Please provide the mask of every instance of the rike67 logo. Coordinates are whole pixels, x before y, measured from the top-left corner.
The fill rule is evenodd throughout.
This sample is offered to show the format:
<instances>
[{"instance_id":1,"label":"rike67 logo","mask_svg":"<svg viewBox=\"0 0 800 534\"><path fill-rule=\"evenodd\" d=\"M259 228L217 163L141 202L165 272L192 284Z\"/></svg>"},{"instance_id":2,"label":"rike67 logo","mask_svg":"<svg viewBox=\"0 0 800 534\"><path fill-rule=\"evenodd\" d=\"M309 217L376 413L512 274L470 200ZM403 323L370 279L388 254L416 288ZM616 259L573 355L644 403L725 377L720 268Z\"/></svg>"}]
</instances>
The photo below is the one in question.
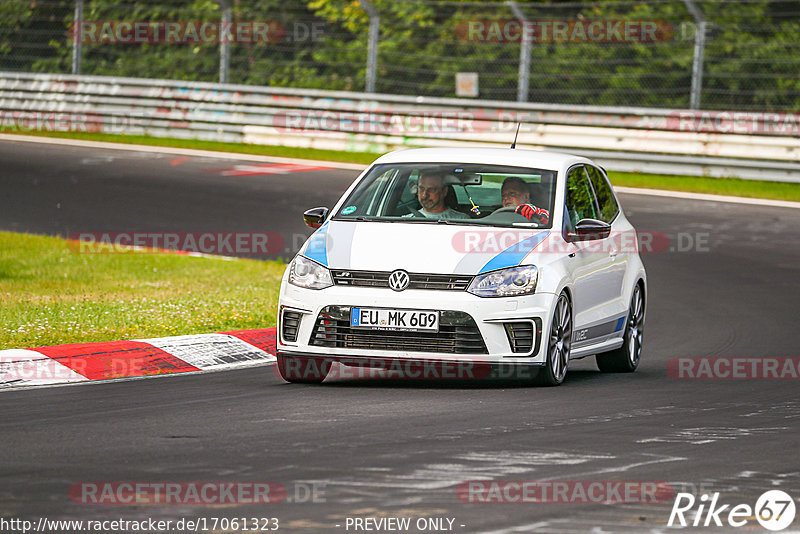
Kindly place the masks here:
<instances>
[{"instance_id":1,"label":"rike67 logo","mask_svg":"<svg viewBox=\"0 0 800 534\"><path fill-rule=\"evenodd\" d=\"M749 504L739 504L735 505L719 503L719 491L712 494L702 494L698 500L692 493L678 493L675 499L668 523L669 527L742 527L748 525L754 518L763 528L773 531L781 531L791 525L795 518L796 506L792 497L782 490L770 490L762 494L757 500L754 507Z\"/></svg>"}]
</instances>

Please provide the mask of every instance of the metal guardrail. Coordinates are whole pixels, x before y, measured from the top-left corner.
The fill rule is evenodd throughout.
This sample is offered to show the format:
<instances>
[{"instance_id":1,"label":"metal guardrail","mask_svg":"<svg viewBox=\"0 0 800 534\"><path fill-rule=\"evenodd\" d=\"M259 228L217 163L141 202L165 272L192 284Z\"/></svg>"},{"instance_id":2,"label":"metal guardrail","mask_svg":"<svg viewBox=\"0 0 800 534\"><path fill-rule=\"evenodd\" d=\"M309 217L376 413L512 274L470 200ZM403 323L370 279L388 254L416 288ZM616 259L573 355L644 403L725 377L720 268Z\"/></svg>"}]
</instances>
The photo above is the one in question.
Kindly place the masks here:
<instances>
[{"instance_id":1,"label":"metal guardrail","mask_svg":"<svg viewBox=\"0 0 800 534\"><path fill-rule=\"evenodd\" d=\"M381 152L399 148L426 146L509 146L518 121L521 125L518 147L572 152L590 156L611 170L692 175L723 176L780 181L800 182L800 115L710 112L664 109L550 105L404 96L131 78L11 73L0 73L0 130L10 133L36 129L132 134L300 147Z\"/></svg>"}]
</instances>

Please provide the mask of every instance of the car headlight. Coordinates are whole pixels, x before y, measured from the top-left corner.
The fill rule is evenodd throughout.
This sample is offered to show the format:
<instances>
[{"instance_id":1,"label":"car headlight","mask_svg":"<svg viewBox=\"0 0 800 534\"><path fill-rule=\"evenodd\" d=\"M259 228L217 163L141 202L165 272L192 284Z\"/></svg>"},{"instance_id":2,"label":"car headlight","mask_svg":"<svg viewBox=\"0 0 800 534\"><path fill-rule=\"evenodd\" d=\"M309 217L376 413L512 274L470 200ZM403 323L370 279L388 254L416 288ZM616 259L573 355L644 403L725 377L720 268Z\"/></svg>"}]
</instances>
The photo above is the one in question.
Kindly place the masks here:
<instances>
[{"instance_id":1,"label":"car headlight","mask_svg":"<svg viewBox=\"0 0 800 534\"><path fill-rule=\"evenodd\" d=\"M323 289L333 285L333 281L329 270L316 262L299 255L295 257L290 266L289 283L301 287L311 289Z\"/></svg>"},{"instance_id":2,"label":"car headlight","mask_svg":"<svg viewBox=\"0 0 800 534\"><path fill-rule=\"evenodd\" d=\"M468 292L481 297L500 297L524 295L534 293L538 278L538 270L536 266L529 265L503 269L482 274L475 277L468 288Z\"/></svg>"}]
</instances>

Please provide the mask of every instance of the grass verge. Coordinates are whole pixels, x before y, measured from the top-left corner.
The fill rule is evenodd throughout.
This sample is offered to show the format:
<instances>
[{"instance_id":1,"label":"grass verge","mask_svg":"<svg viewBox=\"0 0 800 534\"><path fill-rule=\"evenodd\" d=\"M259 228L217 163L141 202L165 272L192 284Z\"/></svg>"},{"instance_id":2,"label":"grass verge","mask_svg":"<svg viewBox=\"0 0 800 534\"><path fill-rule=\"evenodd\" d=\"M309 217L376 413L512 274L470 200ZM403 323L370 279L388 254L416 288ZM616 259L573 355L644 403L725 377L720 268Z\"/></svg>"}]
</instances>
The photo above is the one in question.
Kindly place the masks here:
<instances>
[{"instance_id":1,"label":"grass verge","mask_svg":"<svg viewBox=\"0 0 800 534\"><path fill-rule=\"evenodd\" d=\"M6 131L10 133L85 140L172 147L282 157L367 164L375 160L380 154L365 152L356 152L245 144L143 136L72 132ZM688 176L677 176L616 172L608 172L613 185L632 187L657 189L792 201L800 201L800 184L727 178L715 178Z\"/></svg>"},{"instance_id":2,"label":"grass verge","mask_svg":"<svg viewBox=\"0 0 800 534\"><path fill-rule=\"evenodd\" d=\"M0 349L33 347L56 344L144 338L270 327L276 325L276 308L281 277L285 267L282 263L242 259L202 258L165 253L121 253L79 254L70 249L68 241L60 238L5 232L0 232L0 320L4 326L0 339Z\"/></svg>"},{"instance_id":3,"label":"grass verge","mask_svg":"<svg viewBox=\"0 0 800 534\"><path fill-rule=\"evenodd\" d=\"M800 184L753 180L746 180L731 178L716 178L643 174L617 172L609 171L609 177L613 185L689 192L722 195L780 200L800 202Z\"/></svg>"}]
</instances>

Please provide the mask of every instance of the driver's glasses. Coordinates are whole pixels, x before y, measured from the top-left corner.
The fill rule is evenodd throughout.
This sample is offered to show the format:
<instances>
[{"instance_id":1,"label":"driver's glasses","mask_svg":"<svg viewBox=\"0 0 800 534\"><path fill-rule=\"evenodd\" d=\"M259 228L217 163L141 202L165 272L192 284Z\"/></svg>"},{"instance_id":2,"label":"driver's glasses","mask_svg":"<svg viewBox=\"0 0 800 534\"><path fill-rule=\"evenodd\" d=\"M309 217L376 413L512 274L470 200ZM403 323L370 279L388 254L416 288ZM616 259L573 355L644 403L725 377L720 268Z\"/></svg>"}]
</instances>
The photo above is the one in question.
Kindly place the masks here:
<instances>
[{"instance_id":1,"label":"driver's glasses","mask_svg":"<svg viewBox=\"0 0 800 534\"><path fill-rule=\"evenodd\" d=\"M422 186L418 186L417 191L418 196L423 196L429 193L435 193L441 191L442 187L440 186L428 187Z\"/></svg>"},{"instance_id":2,"label":"driver's glasses","mask_svg":"<svg viewBox=\"0 0 800 534\"><path fill-rule=\"evenodd\" d=\"M523 199L525 195L523 192L511 189L509 189L501 192L501 197L504 202L508 200Z\"/></svg>"}]
</instances>

